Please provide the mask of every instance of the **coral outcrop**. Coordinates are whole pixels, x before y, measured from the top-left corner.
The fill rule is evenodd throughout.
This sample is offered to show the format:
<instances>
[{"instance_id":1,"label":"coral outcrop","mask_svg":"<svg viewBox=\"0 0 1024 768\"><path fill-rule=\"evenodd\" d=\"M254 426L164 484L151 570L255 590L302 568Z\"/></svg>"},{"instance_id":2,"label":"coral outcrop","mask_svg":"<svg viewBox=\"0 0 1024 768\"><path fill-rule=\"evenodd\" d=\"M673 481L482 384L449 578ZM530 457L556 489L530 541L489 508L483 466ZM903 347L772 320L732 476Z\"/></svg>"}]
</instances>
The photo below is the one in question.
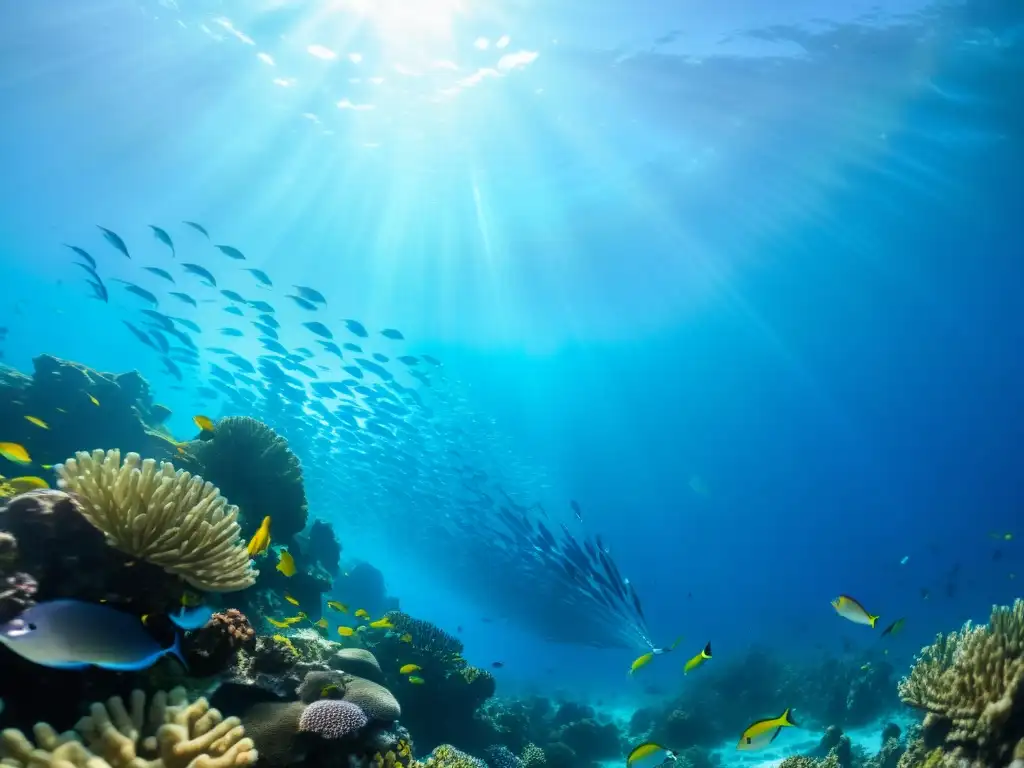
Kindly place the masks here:
<instances>
[{"instance_id":1,"label":"coral outcrop","mask_svg":"<svg viewBox=\"0 0 1024 768\"><path fill-rule=\"evenodd\" d=\"M129 555L156 564L203 591L230 592L246 588L255 583L256 576L237 522L237 508L229 505L213 484L183 471L176 471L171 463L142 460L138 454L128 453L122 464L120 450L79 452L65 463L54 467L61 489L75 494L85 518L104 534L109 545Z\"/></svg>"},{"instance_id":2,"label":"coral outcrop","mask_svg":"<svg viewBox=\"0 0 1024 768\"><path fill-rule=\"evenodd\" d=\"M245 538L251 537L265 516L272 516L272 539L280 544L288 542L307 525L307 504L300 461L290 449L286 440L261 421L248 417L226 417L217 422L211 439L193 441L184 446L186 468L217 485L241 510L241 524Z\"/></svg>"},{"instance_id":3,"label":"coral outcrop","mask_svg":"<svg viewBox=\"0 0 1024 768\"><path fill-rule=\"evenodd\" d=\"M25 445L34 461L44 464L54 464L86 446L109 445L159 458L170 458L176 451L162 425L171 412L167 408L154 402L148 383L137 371L115 374L98 372L85 366L47 355L34 358L32 375L25 375L13 369L0 366L0 418L5 440ZM50 429L42 429L26 420L25 415L42 419ZM1 465L0 473L10 475Z\"/></svg>"},{"instance_id":4,"label":"coral outcrop","mask_svg":"<svg viewBox=\"0 0 1024 768\"><path fill-rule=\"evenodd\" d=\"M251 739L245 737L244 729L237 718L225 718L203 698L189 702L184 689L178 688L168 692L158 692L150 700L147 709L145 693L135 690L126 704L119 696L91 706L89 715L78 722L73 733L60 734L43 722L34 727L34 743L19 730L9 729L0 733L0 756L4 765L13 768L141 768L229 768L254 765L259 757Z\"/></svg>"},{"instance_id":5,"label":"coral outcrop","mask_svg":"<svg viewBox=\"0 0 1024 768\"><path fill-rule=\"evenodd\" d=\"M1005 765L1015 759L1015 750L1024 742L1024 601L1019 599L1010 607L993 607L988 625L976 626L969 622L958 631L938 635L934 643L921 651L910 673L899 683L899 695L904 702L927 713L922 728L921 739L924 750L913 743L900 761L901 768L907 768L927 750L926 761L943 766L958 766L965 763L975 766Z\"/></svg>"}]
</instances>

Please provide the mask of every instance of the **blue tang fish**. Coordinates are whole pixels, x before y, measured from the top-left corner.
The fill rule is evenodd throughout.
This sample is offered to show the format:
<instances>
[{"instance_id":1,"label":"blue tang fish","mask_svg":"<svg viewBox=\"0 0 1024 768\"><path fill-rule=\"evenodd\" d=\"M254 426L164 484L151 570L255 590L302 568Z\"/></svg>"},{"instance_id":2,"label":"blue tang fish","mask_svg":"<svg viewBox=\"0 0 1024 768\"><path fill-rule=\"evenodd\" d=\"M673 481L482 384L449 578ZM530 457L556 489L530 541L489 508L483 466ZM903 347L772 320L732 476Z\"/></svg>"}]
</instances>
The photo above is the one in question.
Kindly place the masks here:
<instances>
[{"instance_id":1,"label":"blue tang fish","mask_svg":"<svg viewBox=\"0 0 1024 768\"><path fill-rule=\"evenodd\" d=\"M103 605L71 600L57 600L34 605L15 619L0 626L0 642L14 652L33 663L53 668L78 669L93 666L120 671L133 671L148 668L165 655L172 654L187 668L180 647L180 638L176 636L173 646L164 648L146 632L139 617Z\"/></svg>"},{"instance_id":2,"label":"blue tang fish","mask_svg":"<svg viewBox=\"0 0 1024 768\"><path fill-rule=\"evenodd\" d=\"M211 608L205 605L201 605L196 607L190 608L183 606L178 614L171 614L168 618L177 626L181 629L187 631L193 631L205 626L210 619L213 612Z\"/></svg>"}]
</instances>

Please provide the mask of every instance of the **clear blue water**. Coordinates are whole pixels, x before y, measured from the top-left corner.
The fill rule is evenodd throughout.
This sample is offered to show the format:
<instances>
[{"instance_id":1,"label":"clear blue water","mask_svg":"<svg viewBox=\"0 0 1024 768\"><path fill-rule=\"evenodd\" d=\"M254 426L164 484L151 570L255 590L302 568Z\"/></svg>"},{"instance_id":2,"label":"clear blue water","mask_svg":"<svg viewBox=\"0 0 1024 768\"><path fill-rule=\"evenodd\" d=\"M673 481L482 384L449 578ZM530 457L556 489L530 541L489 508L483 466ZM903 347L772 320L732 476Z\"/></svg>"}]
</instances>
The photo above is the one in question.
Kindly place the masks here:
<instances>
[{"instance_id":1,"label":"clear blue water","mask_svg":"<svg viewBox=\"0 0 1024 768\"><path fill-rule=\"evenodd\" d=\"M113 286L110 305L93 302L63 243L81 244L102 259L104 275L162 287L139 267L170 262L146 224L172 229L182 261L197 261L224 275L237 268L178 222L202 221L216 242L234 244L281 286L314 285L328 297L331 315L404 330L406 351L439 357L466 400L459 417L492 451L491 461L570 523L569 498L583 505L585 531L600 533L641 596L657 643L683 633L695 652L709 638L722 659L760 643L794 658L875 641L835 616L828 600L846 591L886 618L908 617L892 653L905 660L932 636L1019 594L1024 416L1024 317L1020 179L1024 164L1024 8L1017 2L725 3L426 0L413 12L402 2L7 1L0 26L0 230L6 363L25 369L43 351L113 372L138 368L175 413L170 426L185 436L196 412L234 412L177 389L152 351L138 345L119 320L142 306ZM432 553L427 522L398 496L356 504L363 487L338 467L347 507L323 483L310 488L313 515L333 520L349 556L371 559L407 610L449 628L461 625L470 662L501 660L500 691L538 684L614 701L633 697L624 675L635 652L550 644L531 622L501 618L529 612L529 596L496 588L490 599L457 587L468 575ZM130 263L103 245L96 223L121 232L135 257ZM231 324L219 305L203 304L188 316L210 329ZM288 327L309 318L275 297ZM252 339L228 340L245 357L260 353ZM221 285L263 297L237 274ZM484 583L515 580L481 569L471 576Z\"/></svg>"}]
</instances>

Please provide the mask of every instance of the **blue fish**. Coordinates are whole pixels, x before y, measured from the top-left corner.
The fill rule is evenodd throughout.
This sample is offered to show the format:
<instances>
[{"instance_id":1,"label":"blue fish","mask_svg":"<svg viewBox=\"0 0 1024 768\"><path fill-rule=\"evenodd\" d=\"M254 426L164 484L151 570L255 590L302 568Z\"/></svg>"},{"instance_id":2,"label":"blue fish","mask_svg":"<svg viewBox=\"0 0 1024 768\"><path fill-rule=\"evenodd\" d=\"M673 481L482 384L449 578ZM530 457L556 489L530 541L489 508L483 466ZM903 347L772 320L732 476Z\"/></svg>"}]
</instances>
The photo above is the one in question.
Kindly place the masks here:
<instances>
[{"instance_id":1,"label":"blue fish","mask_svg":"<svg viewBox=\"0 0 1024 768\"><path fill-rule=\"evenodd\" d=\"M206 625L212 614L212 609L207 606L202 605L191 608L183 606L178 614L169 616L170 620L181 629L185 631L194 631Z\"/></svg>"},{"instance_id":2,"label":"blue fish","mask_svg":"<svg viewBox=\"0 0 1024 768\"><path fill-rule=\"evenodd\" d=\"M15 619L0 626L0 643L30 662L51 668L78 669L94 666L117 671L135 671L148 668L165 655L173 655L187 668L180 646L179 636L170 647L162 647L145 629L139 617L103 605L71 600L56 600L38 604L28 609Z\"/></svg>"}]
</instances>

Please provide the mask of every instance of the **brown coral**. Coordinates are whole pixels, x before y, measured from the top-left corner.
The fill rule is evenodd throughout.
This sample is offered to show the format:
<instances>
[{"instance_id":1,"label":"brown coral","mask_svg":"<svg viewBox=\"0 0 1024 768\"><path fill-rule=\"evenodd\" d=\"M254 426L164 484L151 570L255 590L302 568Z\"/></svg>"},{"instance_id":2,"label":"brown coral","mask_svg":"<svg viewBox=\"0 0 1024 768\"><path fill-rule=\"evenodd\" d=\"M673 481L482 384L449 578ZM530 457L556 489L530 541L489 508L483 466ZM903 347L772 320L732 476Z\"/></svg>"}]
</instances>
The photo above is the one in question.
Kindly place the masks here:
<instances>
[{"instance_id":1,"label":"brown coral","mask_svg":"<svg viewBox=\"0 0 1024 768\"><path fill-rule=\"evenodd\" d=\"M923 649L909 675L900 682L899 695L905 703L928 712L924 727L926 744L931 747L940 746L960 757L986 764L1002 763L1010 758L1015 745L1024 734L1024 697L1020 694L1024 679L1024 600L1018 599L1012 607L993 607L989 625L975 626L968 622L961 630L937 637L934 644Z\"/></svg>"}]
</instances>

